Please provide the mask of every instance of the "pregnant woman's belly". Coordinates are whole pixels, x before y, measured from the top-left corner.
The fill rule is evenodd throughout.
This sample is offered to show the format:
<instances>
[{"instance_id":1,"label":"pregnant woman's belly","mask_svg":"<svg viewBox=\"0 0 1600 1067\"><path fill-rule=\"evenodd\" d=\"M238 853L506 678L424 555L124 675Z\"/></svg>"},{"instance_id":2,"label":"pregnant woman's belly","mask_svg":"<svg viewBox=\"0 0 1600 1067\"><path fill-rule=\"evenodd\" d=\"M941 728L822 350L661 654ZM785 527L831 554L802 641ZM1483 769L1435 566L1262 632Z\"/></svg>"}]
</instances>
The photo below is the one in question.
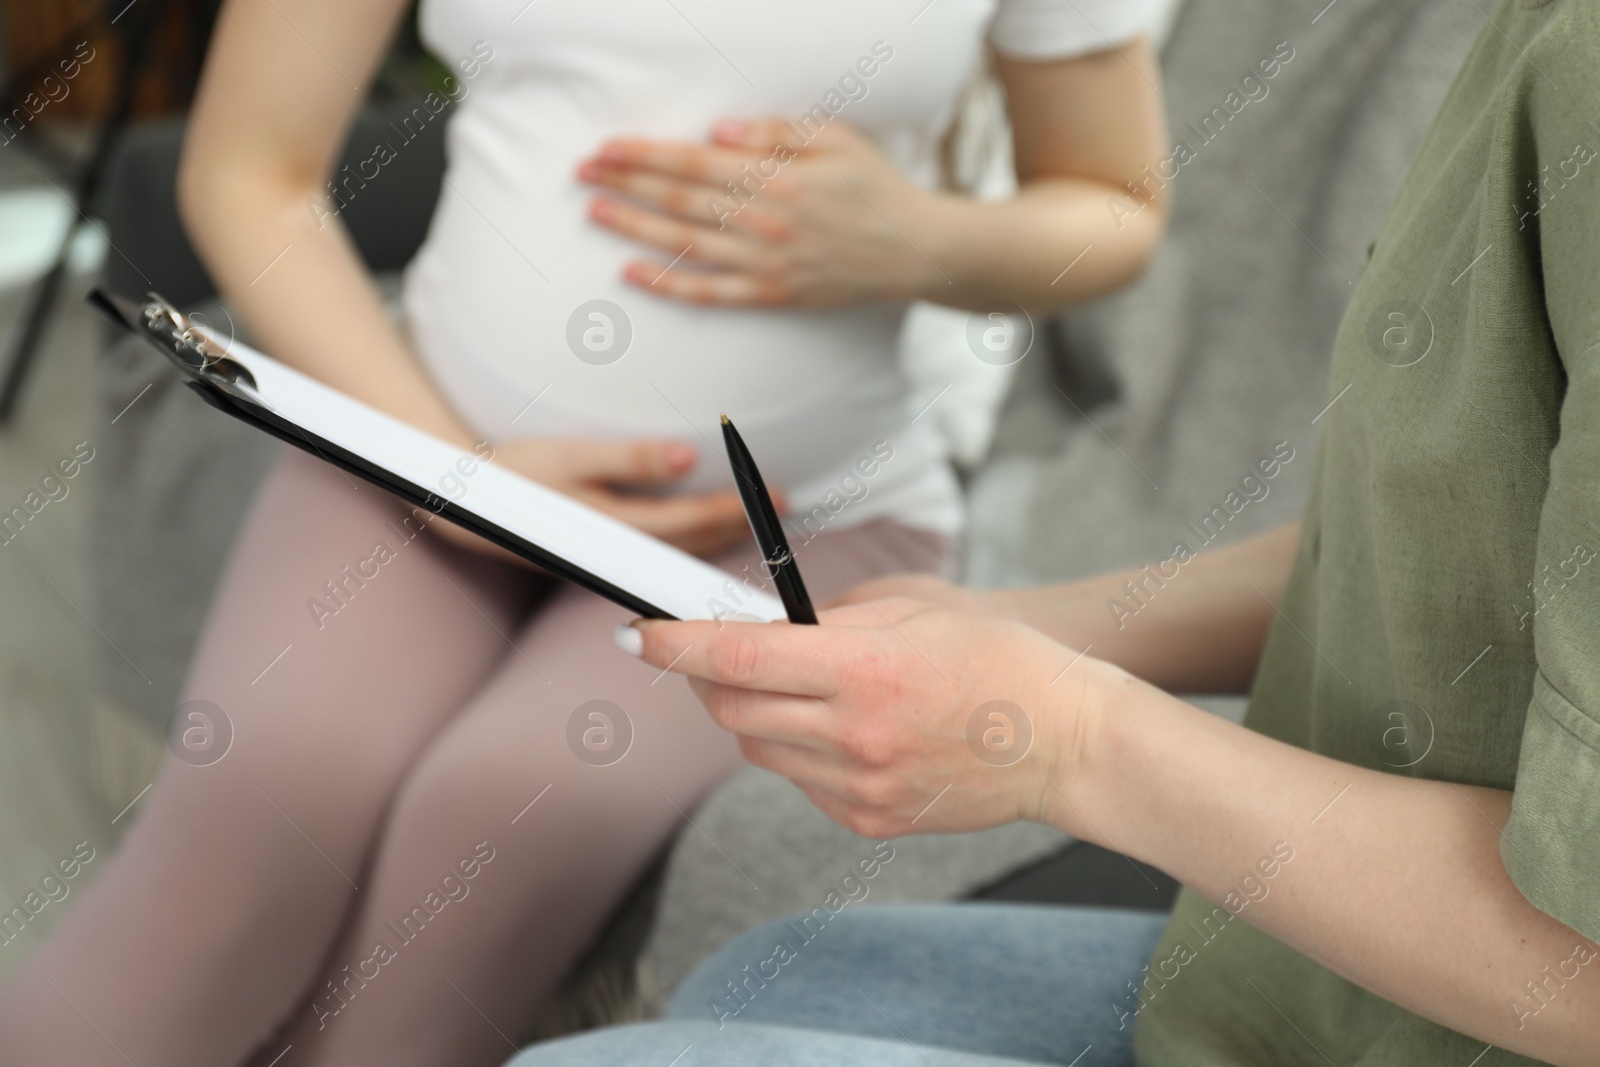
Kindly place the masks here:
<instances>
[{"instance_id":1,"label":"pregnant woman's belly","mask_svg":"<svg viewBox=\"0 0 1600 1067\"><path fill-rule=\"evenodd\" d=\"M844 480L846 492L862 480L861 461L874 469L866 495L837 517L843 525L886 514L947 531L955 526L955 491L933 426L913 424L896 350L902 305L873 303L832 310L710 308L672 301L619 280L627 259L653 254L586 220L589 192L574 179L575 166L598 147L601 137L556 136L575 124L554 122L534 133L517 120L512 99L487 100L457 115L449 132L451 166L426 242L407 272L404 296L406 323L413 343L440 389L477 433L492 441L529 435L674 438L697 446L702 460L679 490L699 491L733 484L720 450L719 413L732 417L756 453L769 482L788 491L797 510L810 511ZM514 131L523 142L515 152L500 150Z\"/></svg>"}]
</instances>

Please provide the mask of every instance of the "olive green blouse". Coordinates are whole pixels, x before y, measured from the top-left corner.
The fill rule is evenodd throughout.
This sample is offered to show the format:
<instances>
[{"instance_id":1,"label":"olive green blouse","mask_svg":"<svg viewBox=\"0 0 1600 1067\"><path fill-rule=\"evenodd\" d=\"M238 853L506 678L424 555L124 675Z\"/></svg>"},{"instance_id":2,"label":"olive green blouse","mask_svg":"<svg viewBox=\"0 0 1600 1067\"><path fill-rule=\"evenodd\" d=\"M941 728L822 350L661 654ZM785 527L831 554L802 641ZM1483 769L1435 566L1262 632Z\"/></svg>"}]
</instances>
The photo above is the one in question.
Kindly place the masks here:
<instances>
[{"instance_id":1,"label":"olive green blouse","mask_svg":"<svg viewBox=\"0 0 1600 1067\"><path fill-rule=\"evenodd\" d=\"M1487 22L1411 167L1336 338L1316 479L1299 554L1253 689L1247 727L1338 760L1396 774L1515 790L1499 853L1517 886L1535 906L1579 932L1572 949L1505 1006L1506 1020L1532 1027L1555 982L1600 982L1600 959L1585 939L1600 939L1600 186L1600 0L1463 0L1480 3ZM1342 979L1191 891L1184 892L1137 996L1112 1009L1132 1013L1138 1062L1145 1065L1441 1065L1483 1067L1528 1061L1430 1023Z\"/></svg>"}]
</instances>

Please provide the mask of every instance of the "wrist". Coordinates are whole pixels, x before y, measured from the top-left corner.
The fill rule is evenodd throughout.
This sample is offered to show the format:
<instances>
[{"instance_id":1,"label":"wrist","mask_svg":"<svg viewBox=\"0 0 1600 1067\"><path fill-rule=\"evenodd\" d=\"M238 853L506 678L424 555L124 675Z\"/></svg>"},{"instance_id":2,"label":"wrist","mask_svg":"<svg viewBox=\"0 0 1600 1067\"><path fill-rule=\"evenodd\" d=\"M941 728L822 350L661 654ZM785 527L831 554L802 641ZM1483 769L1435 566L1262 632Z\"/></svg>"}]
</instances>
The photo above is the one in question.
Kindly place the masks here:
<instances>
[{"instance_id":1,"label":"wrist","mask_svg":"<svg viewBox=\"0 0 1600 1067\"><path fill-rule=\"evenodd\" d=\"M1074 688L1069 690L1071 704L1061 710L1062 726L1055 733L1046 762L1046 780L1041 791L1041 810L1036 819L1079 838L1114 850L1119 846L1106 839L1102 828L1108 821L1103 812L1116 805L1115 787L1126 781L1126 761L1121 754L1126 733L1139 730L1148 709L1146 699L1150 688L1120 667L1087 656L1053 686L1063 685L1068 677L1079 676Z\"/></svg>"},{"instance_id":2,"label":"wrist","mask_svg":"<svg viewBox=\"0 0 1600 1067\"><path fill-rule=\"evenodd\" d=\"M975 201L965 196L913 187L917 190L910 200L909 224L905 229L910 254L907 258L908 298L951 306L962 287L958 275L963 258L964 235Z\"/></svg>"}]
</instances>

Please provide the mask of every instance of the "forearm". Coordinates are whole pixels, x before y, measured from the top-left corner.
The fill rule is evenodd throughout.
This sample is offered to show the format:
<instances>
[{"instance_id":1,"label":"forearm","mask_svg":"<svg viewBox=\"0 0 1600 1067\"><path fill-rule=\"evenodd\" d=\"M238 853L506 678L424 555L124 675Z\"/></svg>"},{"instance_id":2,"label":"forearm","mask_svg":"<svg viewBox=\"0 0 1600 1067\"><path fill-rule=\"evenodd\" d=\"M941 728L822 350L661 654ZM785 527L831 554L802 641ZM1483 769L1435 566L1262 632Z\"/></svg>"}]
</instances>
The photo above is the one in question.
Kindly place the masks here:
<instances>
[{"instance_id":1,"label":"forearm","mask_svg":"<svg viewBox=\"0 0 1600 1067\"><path fill-rule=\"evenodd\" d=\"M992 300L1004 300L1042 313L1089 301L1125 286L1140 274L1161 237L1166 219L1161 203L1146 205L1119 187L1096 180L1052 179L1028 184L1015 197L1001 201L981 201L952 194L934 194L925 203L912 236L926 235L928 260L935 269L924 274L917 297L940 304L970 309Z\"/></svg>"},{"instance_id":2,"label":"forearm","mask_svg":"<svg viewBox=\"0 0 1600 1067\"><path fill-rule=\"evenodd\" d=\"M188 163L182 203L185 222L220 290L270 354L344 392L453 443L470 445L472 436L430 382L391 322L371 278L342 225L313 211L309 205L321 202L316 183L233 173L229 167Z\"/></svg>"},{"instance_id":3,"label":"forearm","mask_svg":"<svg viewBox=\"0 0 1600 1067\"><path fill-rule=\"evenodd\" d=\"M978 593L986 609L1021 621L1073 648L1090 648L1090 653L1164 689L1184 693L1238 693L1247 691L1299 544L1300 523L1295 521L1231 545L1194 555L1187 563L1177 559L1052 587Z\"/></svg>"},{"instance_id":4,"label":"forearm","mask_svg":"<svg viewBox=\"0 0 1600 1067\"><path fill-rule=\"evenodd\" d=\"M923 299L970 309L988 300L1004 300L1043 312L1083 302L1125 286L1142 271L1163 233L1167 200L1160 159L1167 146L1158 57L1150 41L1142 37L1100 52L1061 61L1035 61L996 55L995 74L1004 91L1019 193L1007 201L982 202L946 194L928 200L918 231L928 240L927 256L939 270L925 273Z\"/></svg>"},{"instance_id":5,"label":"forearm","mask_svg":"<svg viewBox=\"0 0 1600 1067\"><path fill-rule=\"evenodd\" d=\"M1057 777L1048 808L1054 824L1167 870L1186 885L1354 983L1429 1019L1498 1046L1557 1064L1600 1063L1600 978L1584 973L1541 988L1541 1000L1531 999L1527 985L1558 971L1589 940L1533 907L1512 884L1498 855L1499 833L1511 807L1509 792L1397 776L1354 767L1280 743L1211 716L1134 679L1110 684L1111 694L1080 739L1081 770L1068 781Z\"/></svg>"},{"instance_id":6,"label":"forearm","mask_svg":"<svg viewBox=\"0 0 1600 1067\"><path fill-rule=\"evenodd\" d=\"M220 289L271 355L355 397L450 441L468 445L472 438L427 378L388 319L371 278L339 220L325 200L322 185L392 29L407 7L401 0L348 0L332 7L309 0L231 0L221 10L186 135L178 188L180 212L193 242Z\"/></svg>"}]
</instances>

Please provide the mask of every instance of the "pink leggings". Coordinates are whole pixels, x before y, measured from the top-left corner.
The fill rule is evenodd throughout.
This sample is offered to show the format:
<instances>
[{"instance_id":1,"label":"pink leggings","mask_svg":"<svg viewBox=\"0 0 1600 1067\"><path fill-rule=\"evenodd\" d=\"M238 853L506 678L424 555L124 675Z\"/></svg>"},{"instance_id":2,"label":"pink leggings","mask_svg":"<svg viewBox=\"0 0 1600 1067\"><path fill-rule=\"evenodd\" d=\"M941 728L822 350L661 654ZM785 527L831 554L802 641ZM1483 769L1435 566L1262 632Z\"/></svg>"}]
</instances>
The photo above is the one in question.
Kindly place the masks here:
<instances>
[{"instance_id":1,"label":"pink leggings","mask_svg":"<svg viewBox=\"0 0 1600 1067\"><path fill-rule=\"evenodd\" d=\"M255 1059L281 1067L306 1064L489 1065L506 1060L537 1007L693 806L738 763L736 741L710 723L685 683L617 652L610 633L629 613L589 593L446 545L430 532L403 539L405 505L297 452L277 464L245 523L194 659L185 699L214 702L232 723L232 746L218 762L200 766L170 756L104 874L0 999L0 1045L5 1063L219 1067ZM885 521L822 534L798 551L809 586L820 599L883 572L945 568L948 539ZM597 719L575 711L591 700L611 701L627 715ZM623 758L608 764L591 750L618 745L630 721L633 738ZM757 560L753 547L716 560L733 571ZM372 559L378 541L391 551L374 576ZM343 584L337 601L323 583Z\"/></svg>"}]
</instances>

